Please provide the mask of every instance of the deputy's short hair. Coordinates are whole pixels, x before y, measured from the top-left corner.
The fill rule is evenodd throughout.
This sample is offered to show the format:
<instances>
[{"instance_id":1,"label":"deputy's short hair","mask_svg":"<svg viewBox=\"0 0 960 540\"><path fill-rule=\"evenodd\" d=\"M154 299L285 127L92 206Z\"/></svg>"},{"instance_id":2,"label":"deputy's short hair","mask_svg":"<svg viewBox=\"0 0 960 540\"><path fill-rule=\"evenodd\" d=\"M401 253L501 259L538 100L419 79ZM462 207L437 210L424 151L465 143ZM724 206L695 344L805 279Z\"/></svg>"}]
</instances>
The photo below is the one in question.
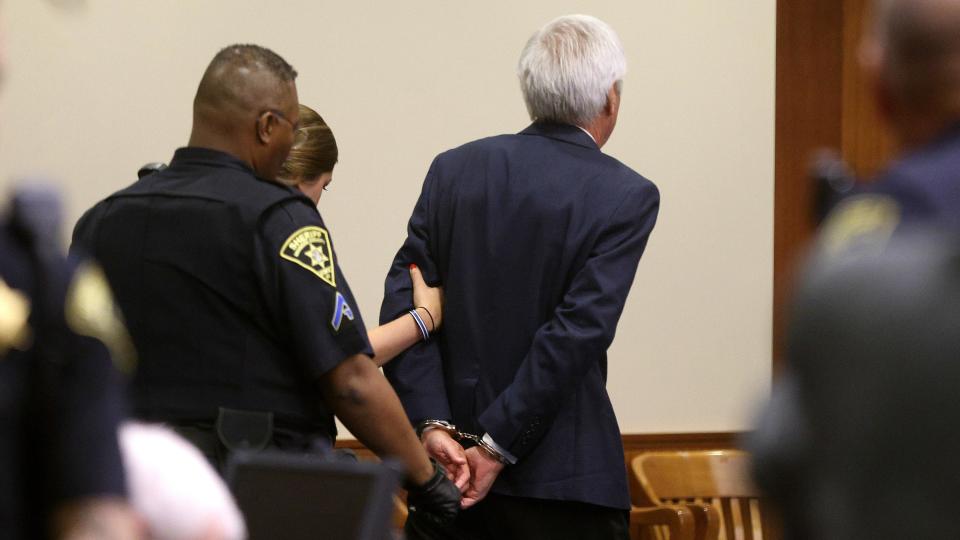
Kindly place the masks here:
<instances>
[{"instance_id":1,"label":"deputy's short hair","mask_svg":"<svg viewBox=\"0 0 960 540\"><path fill-rule=\"evenodd\" d=\"M612 28L601 20L587 15L568 15L556 19L547 24L532 36L521 53L517 70L527 108L532 120L584 125L598 116L606 104L609 89L616 83L619 90L622 79L626 72L626 60L620 40Z\"/></svg>"},{"instance_id":2,"label":"deputy's short hair","mask_svg":"<svg viewBox=\"0 0 960 540\"><path fill-rule=\"evenodd\" d=\"M253 44L234 44L221 49L213 59L208 69L229 65L237 67L260 68L266 70L279 80L285 82L294 81L298 74L296 70L278 54L267 48Z\"/></svg>"}]
</instances>

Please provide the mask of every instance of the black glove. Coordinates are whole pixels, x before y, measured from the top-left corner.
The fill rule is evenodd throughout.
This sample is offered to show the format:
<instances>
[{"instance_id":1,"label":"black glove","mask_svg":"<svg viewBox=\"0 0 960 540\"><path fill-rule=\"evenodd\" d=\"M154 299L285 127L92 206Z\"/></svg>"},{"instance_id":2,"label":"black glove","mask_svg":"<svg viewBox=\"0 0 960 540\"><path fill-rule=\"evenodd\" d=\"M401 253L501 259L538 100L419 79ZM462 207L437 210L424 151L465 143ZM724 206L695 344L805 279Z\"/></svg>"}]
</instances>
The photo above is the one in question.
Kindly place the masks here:
<instances>
[{"instance_id":1,"label":"black glove","mask_svg":"<svg viewBox=\"0 0 960 540\"><path fill-rule=\"evenodd\" d=\"M431 478L425 484L418 486L410 485L409 481L405 487L408 492L407 500L409 512L408 526L417 523L428 523L440 527L444 527L452 523L458 515L460 508L461 495L459 490L446 476L444 470L437 461L431 458L434 472Z\"/></svg>"}]
</instances>

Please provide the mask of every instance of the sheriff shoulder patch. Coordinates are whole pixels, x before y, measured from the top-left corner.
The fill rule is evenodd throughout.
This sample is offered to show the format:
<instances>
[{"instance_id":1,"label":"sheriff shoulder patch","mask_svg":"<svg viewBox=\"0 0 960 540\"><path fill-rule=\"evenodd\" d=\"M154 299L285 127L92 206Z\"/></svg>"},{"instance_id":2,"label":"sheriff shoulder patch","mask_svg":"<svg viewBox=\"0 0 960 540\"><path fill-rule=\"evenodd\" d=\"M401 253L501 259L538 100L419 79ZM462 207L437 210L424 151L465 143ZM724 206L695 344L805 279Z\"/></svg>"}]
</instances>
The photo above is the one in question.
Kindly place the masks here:
<instances>
[{"instance_id":1,"label":"sheriff shoulder patch","mask_svg":"<svg viewBox=\"0 0 960 540\"><path fill-rule=\"evenodd\" d=\"M30 342L30 329L28 323L30 311L30 301L24 294L10 287L0 278L0 354L4 353L11 348L25 350Z\"/></svg>"},{"instance_id":2,"label":"sheriff shoulder patch","mask_svg":"<svg viewBox=\"0 0 960 540\"><path fill-rule=\"evenodd\" d=\"M330 245L329 234L324 228L313 226L307 226L297 230L284 242L280 252L282 258L292 262L311 272L332 287L336 287L336 280L333 251Z\"/></svg>"},{"instance_id":3,"label":"sheriff shoulder patch","mask_svg":"<svg viewBox=\"0 0 960 540\"><path fill-rule=\"evenodd\" d=\"M105 275L99 266L85 261L76 271L67 293L65 308L65 315L68 326L77 334L98 339L107 347L117 368L128 374L134 370L137 361L135 349L122 317L115 303Z\"/></svg>"},{"instance_id":4,"label":"sheriff shoulder patch","mask_svg":"<svg viewBox=\"0 0 960 540\"><path fill-rule=\"evenodd\" d=\"M822 246L828 254L835 255L853 250L880 250L884 248L900 222L900 208L897 202L889 196L873 194L866 194L853 197L840 203L823 225L821 238Z\"/></svg>"}]
</instances>

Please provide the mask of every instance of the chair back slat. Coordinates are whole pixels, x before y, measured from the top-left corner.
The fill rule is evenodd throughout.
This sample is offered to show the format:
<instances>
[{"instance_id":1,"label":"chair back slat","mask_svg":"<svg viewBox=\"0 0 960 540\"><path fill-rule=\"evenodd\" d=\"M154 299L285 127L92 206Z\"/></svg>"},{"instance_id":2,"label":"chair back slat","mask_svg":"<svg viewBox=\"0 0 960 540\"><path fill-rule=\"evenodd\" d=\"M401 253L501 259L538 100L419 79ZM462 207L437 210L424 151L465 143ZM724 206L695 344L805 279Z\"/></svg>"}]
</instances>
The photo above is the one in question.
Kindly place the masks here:
<instances>
[{"instance_id":1,"label":"chair back slat","mask_svg":"<svg viewBox=\"0 0 960 540\"><path fill-rule=\"evenodd\" d=\"M657 540L672 540L670 533L669 526L663 525L656 527L656 534ZM665 501L665 504L673 504L673 501Z\"/></svg>"},{"instance_id":2,"label":"chair back slat","mask_svg":"<svg viewBox=\"0 0 960 540\"><path fill-rule=\"evenodd\" d=\"M710 503L718 512L719 523L718 540L728 540L725 515L722 502L720 498L711 498Z\"/></svg>"},{"instance_id":3,"label":"chair back slat","mask_svg":"<svg viewBox=\"0 0 960 540\"><path fill-rule=\"evenodd\" d=\"M761 515L761 509L760 500L756 498L752 498L749 503L750 515L754 540L763 540L763 529Z\"/></svg>"},{"instance_id":4,"label":"chair back slat","mask_svg":"<svg viewBox=\"0 0 960 540\"><path fill-rule=\"evenodd\" d=\"M742 512L739 498L731 498L727 500L727 505L725 509L725 513L729 513L730 519L727 521L731 528L729 536L734 540L746 540L744 532L745 531Z\"/></svg>"},{"instance_id":5,"label":"chair back slat","mask_svg":"<svg viewBox=\"0 0 960 540\"><path fill-rule=\"evenodd\" d=\"M729 540L764 540L760 500L756 498L720 498L711 500L711 505L722 510L719 515L721 532L720 538L725 538Z\"/></svg>"}]
</instances>

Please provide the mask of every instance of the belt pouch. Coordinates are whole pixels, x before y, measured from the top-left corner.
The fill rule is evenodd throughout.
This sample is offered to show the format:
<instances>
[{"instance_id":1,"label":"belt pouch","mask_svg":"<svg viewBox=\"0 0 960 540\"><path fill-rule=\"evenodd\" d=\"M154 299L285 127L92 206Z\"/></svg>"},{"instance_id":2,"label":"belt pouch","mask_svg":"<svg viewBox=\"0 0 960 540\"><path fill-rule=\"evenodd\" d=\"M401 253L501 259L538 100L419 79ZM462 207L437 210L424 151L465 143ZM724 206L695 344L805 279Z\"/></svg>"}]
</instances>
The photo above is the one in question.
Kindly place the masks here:
<instances>
[{"instance_id":1,"label":"belt pouch","mask_svg":"<svg viewBox=\"0 0 960 540\"><path fill-rule=\"evenodd\" d=\"M270 444L273 436L273 413L269 412L237 410L219 407L216 425L216 432L222 444L230 451L257 451L262 450Z\"/></svg>"}]
</instances>

